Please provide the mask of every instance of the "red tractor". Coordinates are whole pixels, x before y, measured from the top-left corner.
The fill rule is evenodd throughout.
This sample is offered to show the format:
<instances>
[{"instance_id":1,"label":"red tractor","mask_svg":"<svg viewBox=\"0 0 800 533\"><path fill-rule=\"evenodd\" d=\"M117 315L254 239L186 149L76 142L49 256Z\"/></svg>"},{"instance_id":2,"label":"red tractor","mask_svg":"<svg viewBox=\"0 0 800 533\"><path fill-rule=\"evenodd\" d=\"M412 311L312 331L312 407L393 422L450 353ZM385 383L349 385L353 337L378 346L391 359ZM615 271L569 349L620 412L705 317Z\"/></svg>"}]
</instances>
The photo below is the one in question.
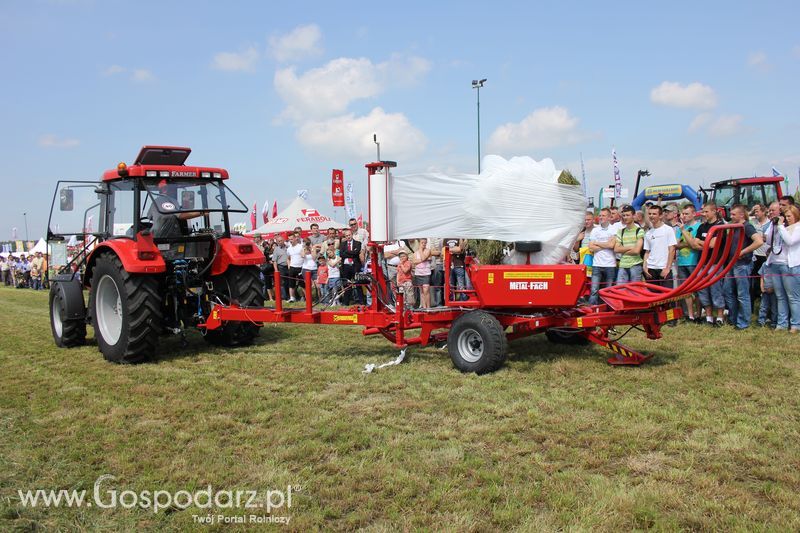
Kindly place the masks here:
<instances>
[{"instance_id":1,"label":"red tractor","mask_svg":"<svg viewBox=\"0 0 800 533\"><path fill-rule=\"evenodd\" d=\"M783 194L782 187L785 178L781 176L765 176L748 178L730 179L712 183L710 190L699 189L705 201L713 201L716 205L721 216L726 220L730 219L730 208L736 204L746 205L749 211L757 203L767 206L774 201L778 201Z\"/></svg>"},{"instance_id":2,"label":"red tractor","mask_svg":"<svg viewBox=\"0 0 800 533\"><path fill-rule=\"evenodd\" d=\"M50 312L52 331L57 346L70 347L85 343L87 323L93 327L100 351L107 360L120 363L138 363L154 355L161 333L183 334L185 329L205 322L214 304L264 306L259 266L265 260L261 251L244 237L231 235L229 213L243 213L249 210L225 184L229 174L225 169L184 165L191 151L184 147L144 146L131 166L121 162L116 169L104 172L101 182L59 181L53 201L48 228L48 239L53 245L51 264L63 265L51 283ZM204 331L206 340L222 346L250 344L261 326L248 321L228 323L214 330ZM89 288L88 306L84 303L83 288Z\"/></svg>"}]
</instances>

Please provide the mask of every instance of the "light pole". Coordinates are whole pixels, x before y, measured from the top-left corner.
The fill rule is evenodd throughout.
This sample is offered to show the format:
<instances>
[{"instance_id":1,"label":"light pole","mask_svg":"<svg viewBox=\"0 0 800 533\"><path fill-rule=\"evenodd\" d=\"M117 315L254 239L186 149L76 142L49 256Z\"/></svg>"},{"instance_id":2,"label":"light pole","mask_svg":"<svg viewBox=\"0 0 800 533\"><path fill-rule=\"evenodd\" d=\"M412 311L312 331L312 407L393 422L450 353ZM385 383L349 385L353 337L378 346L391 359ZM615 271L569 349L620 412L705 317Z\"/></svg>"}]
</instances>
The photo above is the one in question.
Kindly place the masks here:
<instances>
[{"instance_id":1,"label":"light pole","mask_svg":"<svg viewBox=\"0 0 800 533\"><path fill-rule=\"evenodd\" d=\"M481 167L480 130L480 88L484 86L484 83L488 80L484 78L479 80L472 80L472 88L477 89L477 138L478 160L478 172L480 175Z\"/></svg>"},{"instance_id":2,"label":"light pole","mask_svg":"<svg viewBox=\"0 0 800 533\"><path fill-rule=\"evenodd\" d=\"M27 213L25 212L23 213L25 228L25 237L26 243L29 239L28 231L27 218Z\"/></svg>"}]
</instances>

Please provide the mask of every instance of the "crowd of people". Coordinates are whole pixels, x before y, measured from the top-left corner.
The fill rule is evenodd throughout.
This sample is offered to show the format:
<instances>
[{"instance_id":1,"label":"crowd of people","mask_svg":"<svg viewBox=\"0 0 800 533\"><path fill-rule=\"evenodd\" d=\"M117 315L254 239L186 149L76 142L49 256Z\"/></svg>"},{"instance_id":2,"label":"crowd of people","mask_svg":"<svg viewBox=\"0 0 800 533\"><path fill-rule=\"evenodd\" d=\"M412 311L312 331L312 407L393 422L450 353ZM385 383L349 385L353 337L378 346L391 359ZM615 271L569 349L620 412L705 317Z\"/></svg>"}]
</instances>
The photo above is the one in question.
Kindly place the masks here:
<instances>
[{"instance_id":1,"label":"crowd of people","mask_svg":"<svg viewBox=\"0 0 800 533\"><path fill-rule=\"evenodd\" d=\"M286 236L279 234L267 239L255 236L256 243L263 248L266 261L261 267L267 300L274 300L279 289L283 300L291 303L311 298L315 301L333 305L371 304L371 292L364 287L369 281L359 281L359 274L372 275L370 257L368 230L359 226L356 219L350 219L346 229L329 228L323 234L317 224L312 224L309 235L303 237L302 228L298 227ZM441 259L442 246L449 246L452 257L451 280L455 299L466 299L466 294L454 291L466 291L469 287L465 272L466 241L462 239L421 239L387 242L380 256L384 277L391 283L385 297L394 302L396 288L402 289L406 306L426 308L444 305L444 269ZM276 270L280 273L281 287L274 287L274 274ZM310 274L311 286L306 288L306 273Z\"/></svg>"},{"instance_id":2,"label":"crowd of people","mask_svg":"<svg viewBox=\"0 0 800 533\"><path fill-rule=\"evenodd\" d=\"M643 210L637 211L629 205L601 209L596 219L593 212L588 212L574 248L573 259L592 265L590 305L599 304L599 291L604 287L636 281L643 281L667 287L679 287L694 271L712 227L728 223L744 225L744 235L738 257L723 258L735 263L725 278L702 290L683 302L685 320L721 327L727 323L739 330L750 327L755 313L758 325L796 333L800 332L800 210L791 196L784 196L769 205L756 204L751 210L740 204L731 206L729 221L723 220L716 205L708 202L698 214L692 204L647 205ZM710 247L724 246L723 242L712 236ZM735 239L731 246L731 254L739 247Z\"/></svg>"},{"instance_id":3,"label":"crowd of people","mask_svg":"<svg viewBox=\"0 0 800 533\"><path fill-rule=\"evenodd\" d=\"M0 282L5 286L11 286L19 288L29 288L35 290L41 290L45 289L46 281L47 261L44 255L40 252L30 253L10 254L6 257L0 256Z\"/></svg>"}]
</instances>

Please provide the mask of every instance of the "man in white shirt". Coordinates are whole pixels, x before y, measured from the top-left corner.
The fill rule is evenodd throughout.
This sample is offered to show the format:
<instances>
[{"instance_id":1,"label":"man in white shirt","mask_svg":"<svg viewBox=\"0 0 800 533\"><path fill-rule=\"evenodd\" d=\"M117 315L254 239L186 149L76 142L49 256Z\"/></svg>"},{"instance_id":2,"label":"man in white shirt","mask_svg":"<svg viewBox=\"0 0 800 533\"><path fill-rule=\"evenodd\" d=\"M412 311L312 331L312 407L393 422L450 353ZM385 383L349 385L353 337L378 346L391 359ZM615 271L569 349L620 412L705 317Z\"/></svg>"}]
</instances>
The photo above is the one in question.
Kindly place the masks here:
<instances>
[{"instance_id":1,"label":"man in white shirt","mask_svg":"<svg viewBox=\"0 0 800 533\"><path fill-rule=\"evenodd\" d=\"M293 233L290 237L290 244L286 250L289 257L289 273L288 271L289 280L288 284L290 297L288 302L293 302L297 300L295 296L296 288L300 282L300 277L302 274L302 267L304 259L303 254L303 245L296 233Z\"/></svg>"},{"instance_id":2,"label":"man in white shirt","mask_svg":"<svg viewBox=\"0 0 800 533\"><path fill-rule=\"evenodd\" d=\"M644 245L645 251L643 273L646 281L668 288L672 287L672 266L675 256L677 242L674 229L664 223L662 218L663 210L661 206L655 205L648 208L648 218L652 226L645 234Z\"/></svg>"},{"instance_id":3,"label":"man in white shirt","mask_svg":"<svg viewBox=\"0 0 800 533\"><path fill-rule=\"evenodd\" d=\"M611 211L607 208L602 208L599 214L599 225L592 230L589 236L589 250L593 253L590 304L596 306L599 302L598 291L613 284L616 278L617 263L614 249L616 242L616 233L610 222Z\"/></svg>"}]
</instances>

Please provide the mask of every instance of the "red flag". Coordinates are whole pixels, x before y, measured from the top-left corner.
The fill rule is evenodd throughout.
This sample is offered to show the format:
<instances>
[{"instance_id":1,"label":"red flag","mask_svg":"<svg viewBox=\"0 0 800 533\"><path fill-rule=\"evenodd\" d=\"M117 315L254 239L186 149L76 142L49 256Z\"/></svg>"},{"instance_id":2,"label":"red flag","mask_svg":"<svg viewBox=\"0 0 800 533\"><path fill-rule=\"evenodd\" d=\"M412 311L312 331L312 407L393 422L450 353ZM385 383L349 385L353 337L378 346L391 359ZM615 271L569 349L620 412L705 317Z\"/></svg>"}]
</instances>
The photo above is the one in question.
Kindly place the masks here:
<instances>
[{"instance_id":1,"label":"red flag","mask_svg":"<svg viewBox=\"0 0 800 533\"><path fill-rule=\"evenodd\" d=\"M251 225L251 230L255 230L257 226L257 214L256 216L257 208L257 204L254 202L250 217Z\"/></svg>"},{"instance_id":2,"label":"red flag","mask_svg":"<svg viewBox=\"0 0 800 533\"><path fill-rule=\"evenodd\" d=\"M363 218L362 213L359 213L357 220L358 226L359 228L363 228Z\"/></svg>"},{"instance_id":3,"label":"red flag","mask_svg":"<svg viewBox=\"0 0 800 533\"><path fill-rule=\"evenodd\" d=\"M272 217L275 218L277 217L278 213L277 200L275 200L273 204L272 213Z\"/></svg>"},{"instance_id":4,"label":"red flag","mask_svg":"<svg viewBox=\"0 0 800 533\"><path fill-rule=\"evenodd\" d=\"M332 172L332 201L333 207L344 207L345 205L344 187L343 176L343 170L335 169Z\"/></svg>"},{"instance_id":5,"label":"red flag","mask_svg":"<svg viewBox=\"0 0 800 533\"><path fill-rule=\"evenodd\" d=\"M263 206L262 211L262 216L263 222L264 224L268 223L269 217L268 219L269 204L268 200L266 200Z\"/></svg>"}]
</instances>

